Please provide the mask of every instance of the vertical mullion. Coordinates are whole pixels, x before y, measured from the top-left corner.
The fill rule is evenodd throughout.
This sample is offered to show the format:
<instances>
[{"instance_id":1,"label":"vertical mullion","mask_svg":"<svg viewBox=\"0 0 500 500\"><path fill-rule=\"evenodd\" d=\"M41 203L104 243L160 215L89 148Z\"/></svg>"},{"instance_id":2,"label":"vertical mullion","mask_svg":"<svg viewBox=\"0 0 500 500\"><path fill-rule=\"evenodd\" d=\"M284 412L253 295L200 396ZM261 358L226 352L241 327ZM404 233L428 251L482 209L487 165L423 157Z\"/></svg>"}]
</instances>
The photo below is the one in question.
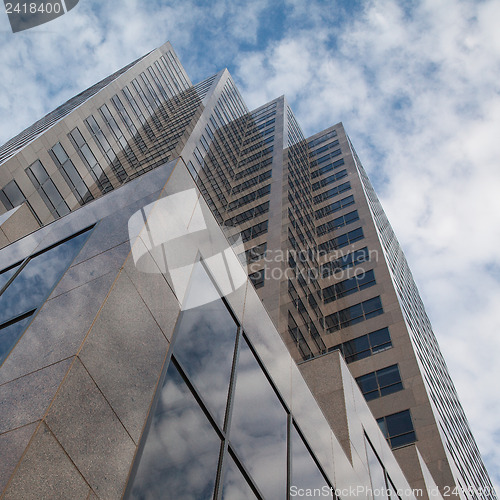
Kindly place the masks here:
<instances>
[{"instance_id":1,"label":"vertical mullion","mask_svg":"<svg viewBox=\"0 0 500 500\"><path fill-rule=\"evenodd\" d=\"M227 462L226 458L228 453L228 440L232 409L232 405L234 398L234 394L236 382L236 374L239 352L239 347L241 338L242 330L241 326L238 326L233 356L233 361L231 370L231 374L223 426L223 440L221 445L221 449L214 492L214 500L221 500L222 496L222 483Z\"/></svg>"},{"instance_id":2,"label":"vertical mullion","mask_svg":"<svg viewBox=\"0 0 500 500\"><path fill-rule=\"evenodd\" d=\"M291 440L292 424L293 426L292 419L292 415L289 413L287 413L287 474L286 489L287 487L286 496L286 500L290 500L290 490L292 478L291 477L291 473L292 467L291 463L292 457L292 445Z\"/></svg>"}]
</instances>

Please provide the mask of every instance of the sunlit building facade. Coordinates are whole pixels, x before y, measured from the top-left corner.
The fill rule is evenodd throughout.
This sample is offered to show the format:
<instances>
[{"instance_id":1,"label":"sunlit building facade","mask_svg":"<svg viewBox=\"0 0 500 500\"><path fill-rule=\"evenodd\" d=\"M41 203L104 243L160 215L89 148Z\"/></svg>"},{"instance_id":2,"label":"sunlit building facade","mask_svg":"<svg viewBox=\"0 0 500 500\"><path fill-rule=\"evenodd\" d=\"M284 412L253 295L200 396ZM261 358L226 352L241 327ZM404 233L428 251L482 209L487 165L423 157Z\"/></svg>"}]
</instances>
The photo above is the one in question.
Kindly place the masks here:
<instances>
[{"instance_id":1,"label":"sunlit building facade","mask_svg":"<svg viewBox=\"0 0 500 500\"><path fill-rule=\"evenodd\" d=\"M43 498L55 490L61 498L293 498L321 491L323 497L384 499L409 498L496 498L404 257L367 176L341 123L306 139L284 96L249 112L226 69L194 86L168 43L73 98L0 148L0 391L2 395L0 439L0 489L7 498Z\"/></svg>"}]
</instances>

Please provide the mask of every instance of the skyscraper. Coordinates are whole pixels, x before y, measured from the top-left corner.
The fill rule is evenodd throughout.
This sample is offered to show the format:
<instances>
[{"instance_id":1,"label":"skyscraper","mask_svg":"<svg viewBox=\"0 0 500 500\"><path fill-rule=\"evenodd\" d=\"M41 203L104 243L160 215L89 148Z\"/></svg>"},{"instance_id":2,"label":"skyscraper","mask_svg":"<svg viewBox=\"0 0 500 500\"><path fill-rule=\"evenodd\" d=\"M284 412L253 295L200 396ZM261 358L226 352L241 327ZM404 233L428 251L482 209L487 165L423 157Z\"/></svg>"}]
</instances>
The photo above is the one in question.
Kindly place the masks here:
<instances>
[{"instance_id":1,"label":"skyscraper","mask_svg":"<svg viewBox=\"0 0 500 500\"><path fill-rule=\"evenodd\" d=\"M0 437L22 451L5 476L6 497L29 485L30 464L55 447L51 435L70 458L78 473L69 474L84 492L105 497L153 495L172 487L179 498L187 481L193 498L239 498L292 496L299 479L313 488L364 485L361 498L376 498L411 498L420 495L401 491L407 482L426 497L451 496L457 498L496 498L405 259L368 178L341 123L306 139L284 96L249 112L226 69L193 86L169 44L165 44L62 105L0 148L1 243L6 264L1 268L0 383L13 395L5 409L8 426L0 431ZM106 462L107 453L97 447L83 454L91 428L109 410L109 430L125 455L102 474L117 474L108 484L92 464ZM44 385L48 400L15 416L11 406L22 397L23 382L42 372L53 382ZM30 282L28 269L45 260L62 262L27 303L18 299ZM182 446L205 481L199 484L192 478L173 480L187 465L160 444L166 441ZM75 404L86 399L79 387L87 387L98 410L76 419ZM88 287L99 297L89 310L76 308L76 289ZM305 380L316 401L309 400L312 419L300 404ZM371 494L365 485L384 485L393 492ZM54 321L66 325L57 334L43 335ZM186 438L196 424L207 441ZM242 279L235 253L246 268L252 287ZM315 440L311 433L313 420L325 432ZM274 328L286 344L289 356L277 345ZM381 431L364 409L363 394ZM258 419L252 411L260 403L264 418ZM330 437L334 452L323 447ZM113 250L108 260L96 258Z\"/></svg>"}]
</instances>

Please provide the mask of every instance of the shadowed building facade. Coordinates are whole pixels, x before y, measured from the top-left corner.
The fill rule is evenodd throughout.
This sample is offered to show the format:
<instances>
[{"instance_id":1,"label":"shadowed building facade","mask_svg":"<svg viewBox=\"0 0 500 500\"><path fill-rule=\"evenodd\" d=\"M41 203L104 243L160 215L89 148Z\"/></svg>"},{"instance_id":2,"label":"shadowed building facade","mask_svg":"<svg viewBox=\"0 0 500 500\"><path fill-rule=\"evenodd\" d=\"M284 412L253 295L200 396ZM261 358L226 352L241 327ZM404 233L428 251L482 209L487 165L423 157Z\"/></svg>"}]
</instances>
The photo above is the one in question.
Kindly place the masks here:
<instances>
[{"instance_id":1,"label":"shadowed building facade","mask_svg":"<svg viewBox=\"0 0 500 500\"><path fill-rule=\"evenodd\" d=\"M354 496L345 488L360 487L359 498L496 498L405 259L366 174L341 123L306 139L283 96L249 113L227 69L193 86L169 44L165 44L61 106L0 148L0 306L0 389L3 393L0 486L8 499L22 496L38 482L37 499L56 485L62 496L74 487L78 498L160 498L168 489L172 498L286 498L305 488L337 489L339 498Z\"/></svg>"}]
</instances>

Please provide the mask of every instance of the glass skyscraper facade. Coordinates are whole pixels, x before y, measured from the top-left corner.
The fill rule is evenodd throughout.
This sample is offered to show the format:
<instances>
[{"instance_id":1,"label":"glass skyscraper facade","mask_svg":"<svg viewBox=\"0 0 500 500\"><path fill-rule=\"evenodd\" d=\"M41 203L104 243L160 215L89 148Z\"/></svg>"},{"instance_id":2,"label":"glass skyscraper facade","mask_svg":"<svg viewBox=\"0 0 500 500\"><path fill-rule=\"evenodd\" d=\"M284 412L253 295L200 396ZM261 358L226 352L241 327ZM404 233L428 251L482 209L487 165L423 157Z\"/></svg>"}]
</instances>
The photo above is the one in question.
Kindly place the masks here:
<instances>
[{"instance_id":1,"label":"glass skyscraper facade","mask_svg":"<svg viewBox=\"0 0 500 500\"><path fill-rule=\"evenodd\" d=\"M360 498L496 498L403 253L342 123L306 138L284 96L249 112L227 69L193 86L169 43L164 45L75 97L0 148L0 304L0 386L9 391L0 441L22 452L12 465L4 459L3 485L7 499L29 485L29 459L56 452L53 435L78 472L67 473L86 496L148 498L180 498L288 498L309 488L332 493L341 486L364 486ZM48 400L15 416L11 406L23 395L23 382L46 373L52 384L41 382ZM84 432L109 410L109 438L119 444L120 456L114 461ZM206 248L193 233L183 237L178 227L195 226L197 210L204 214ZM159 202L175 195L191 213L182 225L171 205ZM94 405L80 421L70 410L85 399L84 387ZM74 303L86 287L95 291L96 302L81 309ZM199 294L218 298L186 308ZM97 463L107 463L105 472L92 467L92 455ZM303 397L310 401L310 416L300 402ZM313 422L325 433L312 437ZM289 350L281 352L279 336Z\"/></svg>"}]
</instances>

